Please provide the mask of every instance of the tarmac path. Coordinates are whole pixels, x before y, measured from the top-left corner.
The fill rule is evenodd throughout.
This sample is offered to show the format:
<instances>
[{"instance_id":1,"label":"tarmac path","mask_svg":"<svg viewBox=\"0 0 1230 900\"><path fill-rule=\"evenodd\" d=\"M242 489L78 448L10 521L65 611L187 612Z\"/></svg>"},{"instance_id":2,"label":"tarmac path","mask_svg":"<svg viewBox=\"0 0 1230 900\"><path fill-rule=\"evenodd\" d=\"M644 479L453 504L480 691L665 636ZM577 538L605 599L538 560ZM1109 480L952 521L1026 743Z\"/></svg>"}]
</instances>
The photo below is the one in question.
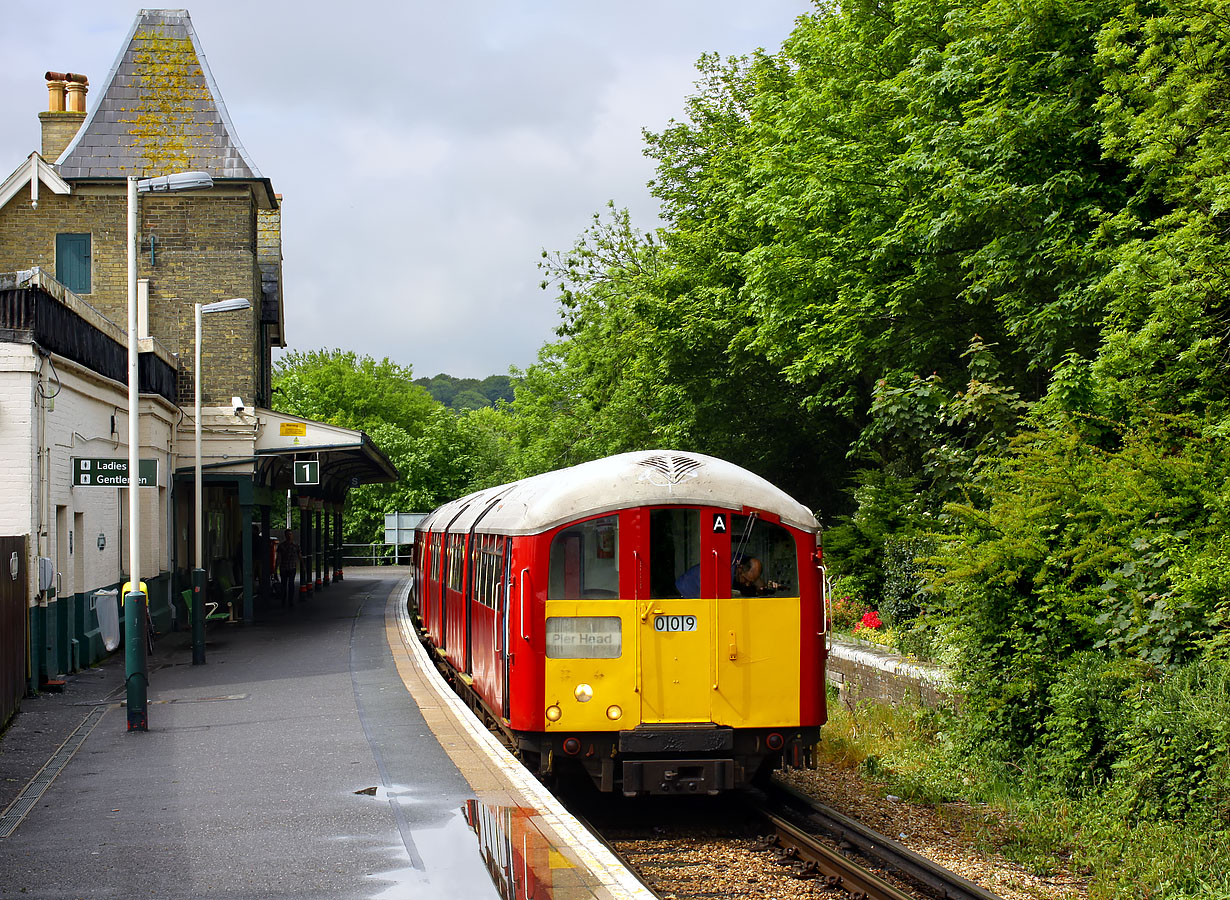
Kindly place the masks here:
<instances>
[{"instance_id":1,"label":"tarmac path","mask_svg":"<svg viewBox=\"0 0 1230 900\"><path fill-rule=\"evenodd\" d=\"M273 610L250 626L210 625L206 665L192 666L189 635L182 631L160 638L151 661L147 734L126 732L122 652L97 668L71 677L64 695L31 697L0 739L0 811L18 797L38 797L8 837L0 837L0 897L77 898L340 898L453 897L478 900L497 896L460 809L475 793L435 738L401 679L386 636L386 605L405 570L348 570L345 581L318 591L289 611ZM60 769L52 782L32 791L31 778L50 759Z\"/></svg>"}]
</instances>

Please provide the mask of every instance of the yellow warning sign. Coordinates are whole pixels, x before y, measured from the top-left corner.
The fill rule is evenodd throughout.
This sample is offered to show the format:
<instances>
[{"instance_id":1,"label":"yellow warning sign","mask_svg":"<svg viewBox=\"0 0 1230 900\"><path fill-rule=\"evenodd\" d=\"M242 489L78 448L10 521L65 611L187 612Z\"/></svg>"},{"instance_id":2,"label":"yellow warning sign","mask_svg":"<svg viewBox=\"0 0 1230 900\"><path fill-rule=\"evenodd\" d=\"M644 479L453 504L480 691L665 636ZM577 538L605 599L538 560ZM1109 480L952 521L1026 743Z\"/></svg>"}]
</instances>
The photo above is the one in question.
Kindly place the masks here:
<instances>
[{"instance_id":1,"label":"yellow warning sign","mask_svg":"<svg viewBox=\"0 0 1230 900\"><path fill-rule=\"evenodd\" d=\"M285 437L306 437L307 429L306 423L300 423L282 422L280 425L280 436Z\"/></svg>"}]
</instances>

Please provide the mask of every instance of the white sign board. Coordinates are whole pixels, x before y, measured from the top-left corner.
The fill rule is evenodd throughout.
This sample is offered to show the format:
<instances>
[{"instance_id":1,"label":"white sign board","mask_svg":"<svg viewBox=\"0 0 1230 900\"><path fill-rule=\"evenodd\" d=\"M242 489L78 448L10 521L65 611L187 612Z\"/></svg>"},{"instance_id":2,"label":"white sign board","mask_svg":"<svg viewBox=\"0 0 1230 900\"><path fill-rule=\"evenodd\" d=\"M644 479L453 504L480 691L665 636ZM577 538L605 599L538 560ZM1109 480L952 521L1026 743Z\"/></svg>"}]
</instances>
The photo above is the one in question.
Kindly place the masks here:
<instances>
[{"instance_id":1,"label":"white sign board","mask_svg":"<svg viewBox=\"0 0 1230 900\"><path fill-rule=\"evenodd\" d=\"M385 515L385 544L414 544L414 530L421 521L426 517L427 513L390 513Z\"/></svg>"}]
</instances>

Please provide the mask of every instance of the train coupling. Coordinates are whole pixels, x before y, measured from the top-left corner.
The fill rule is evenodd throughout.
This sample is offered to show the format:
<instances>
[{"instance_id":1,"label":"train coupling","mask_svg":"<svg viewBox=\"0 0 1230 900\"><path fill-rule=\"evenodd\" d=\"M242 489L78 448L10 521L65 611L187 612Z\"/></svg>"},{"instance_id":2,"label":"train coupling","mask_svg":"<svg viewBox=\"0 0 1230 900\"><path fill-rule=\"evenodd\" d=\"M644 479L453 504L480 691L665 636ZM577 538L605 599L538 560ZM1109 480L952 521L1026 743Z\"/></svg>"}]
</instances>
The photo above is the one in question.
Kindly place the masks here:
<instances>
[{"instance_id":1,"label":"train coupling","mask_svg":"<svg viewBox=\"0 0 1230 900\"><path fill-rule=\"evenodd\" d=\"M699 794L716 795L734 788L740 779L737 765L733 759L701 759L697 760L626 760L623 764L622 791L627 796L650 794L656 795Z\"/></svg>"}]
</instances>

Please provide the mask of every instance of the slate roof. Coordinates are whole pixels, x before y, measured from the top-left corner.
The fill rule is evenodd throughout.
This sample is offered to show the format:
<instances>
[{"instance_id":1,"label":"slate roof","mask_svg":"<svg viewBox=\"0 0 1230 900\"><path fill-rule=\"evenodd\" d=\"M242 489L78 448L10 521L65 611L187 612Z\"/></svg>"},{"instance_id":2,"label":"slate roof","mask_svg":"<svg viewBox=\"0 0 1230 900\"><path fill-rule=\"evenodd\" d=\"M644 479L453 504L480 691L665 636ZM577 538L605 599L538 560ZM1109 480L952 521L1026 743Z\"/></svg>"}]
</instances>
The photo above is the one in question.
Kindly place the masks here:
<instances>
[{"instance_id":1,"label":"slate roof","mask_svg":"<svg viewBox=\"0 0 1230 900\"><path fill-rule=\"evenodd\" d=\"M60 176L66 179L150 177L181 171L205 171L216 179L263 179L239 141L186 10L182 9L141 10L109 75L99 89L91 91L92 107L77 136L56 161Z\"/></svg>"}]
</instances>

